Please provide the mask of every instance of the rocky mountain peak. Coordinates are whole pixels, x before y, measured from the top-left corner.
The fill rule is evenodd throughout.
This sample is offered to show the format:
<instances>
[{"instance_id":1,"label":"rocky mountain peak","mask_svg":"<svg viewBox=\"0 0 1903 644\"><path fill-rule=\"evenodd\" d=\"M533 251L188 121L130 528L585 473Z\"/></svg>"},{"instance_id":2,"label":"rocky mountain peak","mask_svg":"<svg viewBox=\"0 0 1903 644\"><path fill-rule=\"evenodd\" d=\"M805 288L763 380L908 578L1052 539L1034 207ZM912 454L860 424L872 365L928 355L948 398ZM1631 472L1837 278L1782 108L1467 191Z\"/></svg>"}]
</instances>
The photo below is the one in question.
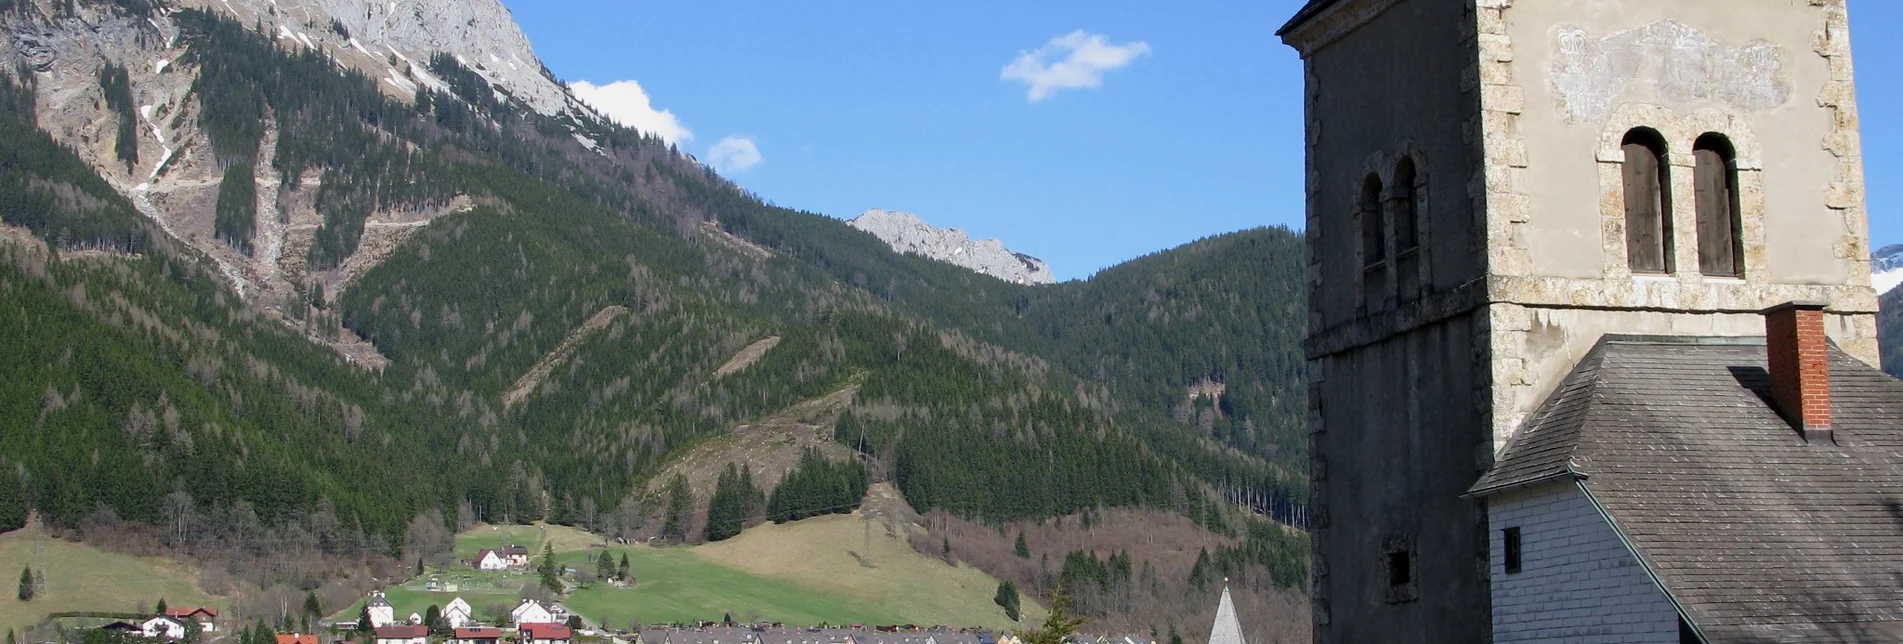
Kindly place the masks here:
<instances>
[{"instance_id":1,"label":"rocky mountain peak","mask_svg":"<svg viewBox=\"0 0 1903 644\"><path fill-rule=\"evenodd\" d=\"M339 60L401 89L413 91L417 81L443 88L425 72L408 70L409 63L426 68L430 54L439 52L454 55L458 61L490 82L498 90L545 116L585 109L546 70L533 51L528 40L500 0L190 0L186 3L231 12L247 23L255 19L278 32L280 38L292 38L311 46L342 37L347 46L334 48L333 54L359 52L370 61ZM333 18L349 32L347 36L333 32Z\"/></svg>"},{"instance_id":2,"label":"rocky mountain peak","mask_svg":"<svg viewBox=\"0 0 1903 644\"><path fill-rule=\"evenodd\" d=\"M945 229L932 226L913 214L873 208L848 221L850 226L874 235L898 252L910 253L945 262L1007 281L1023 284L1047 284L1056 282L1046 263L1041 259L1009 250L997 239L972 240L963 230L955 228Z\"/></svg>"}]
</instances>

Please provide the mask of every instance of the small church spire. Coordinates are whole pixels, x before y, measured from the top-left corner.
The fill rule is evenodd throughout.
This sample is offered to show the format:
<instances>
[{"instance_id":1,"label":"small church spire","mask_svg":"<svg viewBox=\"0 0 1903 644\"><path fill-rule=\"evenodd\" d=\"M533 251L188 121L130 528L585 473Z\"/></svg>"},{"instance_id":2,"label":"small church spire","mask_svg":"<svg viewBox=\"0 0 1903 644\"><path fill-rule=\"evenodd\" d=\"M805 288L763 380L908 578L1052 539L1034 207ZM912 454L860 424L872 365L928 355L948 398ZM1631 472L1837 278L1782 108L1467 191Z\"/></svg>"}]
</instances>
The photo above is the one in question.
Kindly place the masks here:
<instances>
[{"instance_id":1,"label":"small church spire","mask_svg":"<svg viewBox=\"0 0 1903 644\"><path fill-rule=\"evenodd\" d=\"M1228 579L1225 578L1218 609L1211 633L1208 639L1208 644L1247 644L1243 636L1228 586Z\"/></svg>"}]
</instances>

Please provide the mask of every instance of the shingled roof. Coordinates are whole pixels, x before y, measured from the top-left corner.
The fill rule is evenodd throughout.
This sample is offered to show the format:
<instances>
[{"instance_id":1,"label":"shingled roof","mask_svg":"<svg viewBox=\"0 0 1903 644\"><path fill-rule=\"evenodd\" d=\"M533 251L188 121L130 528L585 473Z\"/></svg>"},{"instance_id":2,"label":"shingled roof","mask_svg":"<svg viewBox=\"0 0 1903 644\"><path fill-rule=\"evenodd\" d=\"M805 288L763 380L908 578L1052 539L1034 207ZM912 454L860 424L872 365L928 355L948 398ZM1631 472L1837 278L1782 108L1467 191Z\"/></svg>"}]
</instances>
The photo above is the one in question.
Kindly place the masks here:
<instances>
[{"instance_id":1,"label":"shingled roof","mask_svg":"<svg viewBox=\"0 0 1903 644\"><path fill-rule=\"evenodd\" d=\"M1471 491L1480 496L1544 481L1578 480L1709 642L1903 641L1903 383L1831 347L1829 358L1834 444L1809 444L1772 408L1763 339L1607 337L1574 370Z\"/></svg>"}]
</instances>

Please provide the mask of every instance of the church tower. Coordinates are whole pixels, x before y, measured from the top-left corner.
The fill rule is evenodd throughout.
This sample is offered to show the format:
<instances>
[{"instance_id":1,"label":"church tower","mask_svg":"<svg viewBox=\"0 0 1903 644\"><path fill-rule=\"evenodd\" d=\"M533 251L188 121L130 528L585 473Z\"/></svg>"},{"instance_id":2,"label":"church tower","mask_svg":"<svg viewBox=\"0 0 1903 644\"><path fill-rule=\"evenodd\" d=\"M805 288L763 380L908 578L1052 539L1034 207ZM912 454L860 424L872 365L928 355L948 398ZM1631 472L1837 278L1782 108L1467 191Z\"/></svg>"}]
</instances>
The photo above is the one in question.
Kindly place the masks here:
<instances>
[{"instance_id":1,"label":"church tower","mask_svg":"<svg viewBox=\"0 0 1903 644\"><path fill-rule=\"evenodd\" d=\"M1788 301L1823 302L1827 335L1844 351L1869 363L1877 357L1859 134L1844 0L1312 0L1277 33L1302 56L1305 66L1309 415L1315 642L1490 642L1486 506L1462 495L1574 365L1606 334L1764 336L1763 310Z\"/></svg>"}]
</instances>

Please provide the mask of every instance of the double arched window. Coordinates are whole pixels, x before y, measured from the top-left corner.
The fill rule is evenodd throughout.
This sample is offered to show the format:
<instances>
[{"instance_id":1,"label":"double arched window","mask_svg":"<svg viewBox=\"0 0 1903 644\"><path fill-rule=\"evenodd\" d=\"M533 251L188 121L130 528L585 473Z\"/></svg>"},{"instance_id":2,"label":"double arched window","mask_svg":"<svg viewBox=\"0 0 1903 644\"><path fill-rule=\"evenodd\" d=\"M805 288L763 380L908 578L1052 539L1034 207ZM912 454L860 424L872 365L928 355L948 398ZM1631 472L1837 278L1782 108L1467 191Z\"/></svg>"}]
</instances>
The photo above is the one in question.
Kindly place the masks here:
<instances>
[{"instance_id":1,"label":"double arched window","mask_svg":"<svg viewBox=\"0 0 1903 644\"><path fill-rule=\"evenodd\" d=\"M1380 173L1371 173L1364 178L1356 207L1363 264L1364 291L1369 309L1377 308L1384 299L1398 294L1402 300L1412 300L1417 296L1423 282L1421 249L1423 219L1425 212L1421 177L1414 158L1403 156L1396 164L1387 182ZM1388 277L1390 271L1397 278L1391 283Z\"/></svg>"},{"instance_id":2,"label":"double arched window","mask_svg":"<svg viewBox=\"0 0 1903 644\"><path fill-rule=\"evenodd\" d=\"M1628 266L1633 273L1666 274L1676 272L1676 241L1673 223L1673 200L1670 159L1664 137L1656 130L1640 127L1627 132L1622 141L1624 156L1622 170ZM1710 132L1695 140L1693 176L1698 267L1701 274L1732 278L1742 275L1741 225L1735 150L1726 136Z\"/></svg>"}]
</instances>

